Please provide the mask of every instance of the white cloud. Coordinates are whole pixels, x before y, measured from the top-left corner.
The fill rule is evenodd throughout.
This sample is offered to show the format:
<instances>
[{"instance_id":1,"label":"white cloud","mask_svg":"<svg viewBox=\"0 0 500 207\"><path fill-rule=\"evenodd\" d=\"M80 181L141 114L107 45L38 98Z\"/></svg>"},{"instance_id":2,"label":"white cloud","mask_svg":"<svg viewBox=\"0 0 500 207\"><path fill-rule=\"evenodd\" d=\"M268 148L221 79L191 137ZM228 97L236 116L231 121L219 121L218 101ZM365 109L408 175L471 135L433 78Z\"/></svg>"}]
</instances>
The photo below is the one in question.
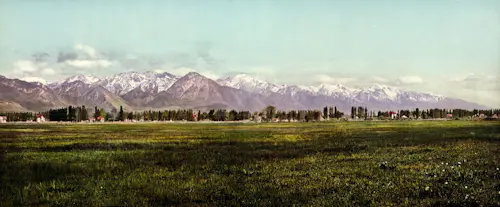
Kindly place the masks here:
<instances>
[{"instance_id":1,"label":"white cloud","mask_svg":"<svg viewBox=\"0 0 500 207\"><path fill-rule=\"evenodd\" d=\"M404 85L408 85L419 84L423 83L423 79L421 77L417 76L401 76L403 77L399 77L396 81L397 84Z\"/></svg>"},{"instance_id":2,"label":"white cloud","mask_svg":"<svg viewBox=\"0 0 500 207\"><path fill-rule=\"evenodd\" d=\"M211 71L207 70L199 70L199 71L192 68L184 67L179 67L181 68L177 68L170 70L165 71L168 72L174 75L179 76L183 76L189 73L190 72L196 72L205 77L215 80L219 78L219 75ZM155 72L159 73L160 71L163 72L166 70L155 70Z\"/></svg>"},{"instance_id":3,"label":"white cloud","mask_svg":"<svg viewBox=\"0 0 500 207\"><path fill-rule=\"evenodd\" d=\"M381 77L375 76L376 77L372 77L371 80L372 82L379 83L388 83L389 81L390 80Z\"/></svg>"},{"instance_id":4,"label":"white cloud","mask_svg":"<svg viewBox=\"0 0 500 207\"><path fill-rule=\"evenodd\" d=\"M14 69L23 72L34 72L38 71L38 68L33 62L25 60L18 60L20 61L16 61L13 65L14 65Z\"/></svg>"},{"instance_id":5,"label":"white cloud","mask_svg":"<svg viewBox=\"0 0 500 207\"><path fill-rule=\"evenodd\" d=\"M54 69L50 68L46 68L44 69L40 72L44 75L55 75L56 73Z\"/></svg>"},{"instance_id":6,"label":"white cloud","mask_svg":"<svg viewBox=\"0 0 500 207\"><path fill-rule=\"evenodd\" d=\"M113 63L107 60L68 60L64 62L66 63L66 64L71 66L84 69L89 68L105 68L110 66L114 64Z\"/></svg>"},{"instance_id":7,"label":"white cloud","mask_svg":"<svg viewBox=\"0 0 500 207\"><path fill-rule=\"evenodd\" d=\"M219 77L218 75L210 71L201 71L203 72L198 72L202 75L213 80L217 80Z\"/></svg>"},{"instance_id":8,"label":"white cloud","mask_svg":"<svg viewBox=\"0 0 500 207\"><path fill-rule=\"evenodd\" d=\"M23 80L27 82L38 82L44 84L46 84L47 83L45 79L38 77L24 77L20 79Z\"/></svg>"},{"instance_id":9,"label":"white cloud","mask_svg":"<svg viewBox=\"0 0 500 207\"><path fill-rule=\"evenodd\" d=\"M87 45L81 44L76 44L74 48L76 49L74 50L78 50L83 52L89 56L91 58L96 58L97 56L97 51L92 47Z\"/></svg>"},{"instance_id":10,"label":"white cloud","mask_svg":"<svg viewBox=\"0 0 500 207\"><path fill-rule=\"evenodd\" d=\"M344 84L352 82L357 80L356 78L352 77L333 77L328 75L322 74L323 75L319 75L316 77L316 81L320 83L337 84Z\"/></svg>"},{"instance_id":11,"label":"white cloud","mask_svg":"<svg viewBox=\"0 0 500 207\"><path fill-rule=\"evenodd\" d=\"M179 67L181 68L176 68L172 70L169 70L169 74L170 73L177 76L183 76L190 72L195 72L197 71L191 68L185 67Z\"/></svg>"}]
</instances>

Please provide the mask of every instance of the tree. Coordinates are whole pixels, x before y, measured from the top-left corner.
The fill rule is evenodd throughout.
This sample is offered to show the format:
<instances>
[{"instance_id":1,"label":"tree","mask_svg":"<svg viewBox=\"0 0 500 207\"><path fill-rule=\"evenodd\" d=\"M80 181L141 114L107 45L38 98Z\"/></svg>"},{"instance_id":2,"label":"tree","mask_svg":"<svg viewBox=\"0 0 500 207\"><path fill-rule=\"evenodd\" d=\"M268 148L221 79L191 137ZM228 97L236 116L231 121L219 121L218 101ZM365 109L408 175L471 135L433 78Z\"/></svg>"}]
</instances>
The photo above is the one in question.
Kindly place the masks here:
<instances>
[{"instance_id":1,"label":"tree","mask_svg":"<svg viewBox=\"0 0 500 207\"><path fill-rule=\"evenodd\" d=\"M268 105L270 106L267 106L264 110L266 116L266 120L269 121L271 121L275 113L276 109L276 107L274 106Z\"/></svg>"},{"instance_id":2,"label":"tree","mask_svg":"<svg viewBox=\"0 0 500 207\"><path fill-rule=\"evenodd\" d=\"M125 115L123 109L122 105L121 107L120 105L120 110L118 114L118 118L120 121L124 121L125 119Z\"/></svg>"},{"instance_id":3,"label":"tree","mask_svg":"<svg viewBox=\"0 0 500 207\"><path fill-rule=\"evenodd\" d=\"M88 112L84 105L82 106L81 115L81 120L84 121L88 120Z\"/></svg>"},{"instance_id":4,"label":"tree","mask_svg":"<svg viewBox=\"0 0 500 207\"><path fill-rule=\"evenodd\" d=\"M328 107L324 107L323 112L323 116L325 120L327 120L329 116L328 113Z\"/></svg>"},{"instance_id":5,"label":"tree","mask_svg":"<svg viewBox=\"0 0 500 207\"><path fill-rule=\"evenodd\" d=\"M94 117L96 120L98 120L96 119L100 116L100 112L98 108L96 107L98 106L95 106Z\"/></svg>"},{"instance_id":6,"label":"tree","mask_svg":"<svg viewBox=\"0 0 500 207\"><path fill-rule=\"evenodd\" d=\"M107 114L103 108L102 108L98 111L100 112L100 116L105 120L106 120L106 116Z\"/></svg>"}]
</instances>

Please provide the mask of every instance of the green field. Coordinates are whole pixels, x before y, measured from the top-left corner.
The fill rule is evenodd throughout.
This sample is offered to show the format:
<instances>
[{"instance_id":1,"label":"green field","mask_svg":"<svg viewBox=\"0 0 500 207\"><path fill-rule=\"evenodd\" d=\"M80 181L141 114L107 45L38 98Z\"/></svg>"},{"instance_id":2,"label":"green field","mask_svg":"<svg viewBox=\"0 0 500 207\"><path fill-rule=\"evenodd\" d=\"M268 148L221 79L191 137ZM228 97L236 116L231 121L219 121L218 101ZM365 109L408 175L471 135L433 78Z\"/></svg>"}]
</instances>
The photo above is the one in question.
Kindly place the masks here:
<instances>
[{"instance_id":1,"label":"green field","mask_svg":"<svg viewBox=\"0 0 500 207\"><path fill-rule=\"evenodd\" d=\"M408 122L305 123L232 124L82 124L0 125L0 161L1 165L0 206L160 206L171 205L194 206L289 206L293 205L320 206L394 206L500 205L500 122L432 121Z\"/></svg>"}]
</instances>

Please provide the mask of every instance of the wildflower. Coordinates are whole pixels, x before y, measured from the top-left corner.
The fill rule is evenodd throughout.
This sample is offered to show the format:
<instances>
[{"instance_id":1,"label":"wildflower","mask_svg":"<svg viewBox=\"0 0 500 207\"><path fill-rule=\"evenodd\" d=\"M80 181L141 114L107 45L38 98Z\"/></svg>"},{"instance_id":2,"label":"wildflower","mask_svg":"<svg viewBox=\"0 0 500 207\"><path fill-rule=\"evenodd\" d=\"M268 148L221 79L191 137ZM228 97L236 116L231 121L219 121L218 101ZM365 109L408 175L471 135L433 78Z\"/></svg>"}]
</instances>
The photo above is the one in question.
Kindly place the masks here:
<instances>
[{"instance_id":1,"label":"wildflower","mask_svg":"<svg viewBox=\"0 0 500 207\"><path fill-rule=\"evenodd\" d=\"M459 162L458 161L458 165L461 165L463 163Z\"/></svg>"},{"instance_id":2,"label":"wildflower","mask_svg":"<svg viewBox=\"0 0 500 207\"><path fill-rule=\"evenodd\" d=\"M468 199L469 195L468 193L465 198L466 199Z\"/></svg>"},{"instance_id":3,"label":"wildflower","mask_svg":"<svg viewBox=\"0 0 500 207\"><path fill-rule=\"evenodd\" d=\"M468 189L468 186L465 186L465 189Z\"/></svg>"},{"instance_id":4,"label":"wildflower","mask_svg":"<svg viewBox=\"0 0 500 207\"><path fill-rule=\"evenodd\" d=\"M444 162L441 162L441 165L444 165Z\"/></svg>"},{"instance_id":5,"label":"wildflower","mask_svg":"<svg viewBox=\"0 0 500 207\"><path fill-rule=\"evenodd\" d=\"M430 189L430 187L428 186L424 189L427 191L431 190Z\"/></svg>"},{"instance_id":6,"label":"wildflower","mask_svg":"<svg viewBox=\"0 0 500 207\"><path fill-rule=\"evenodd\" d=\"M445 169L441 170L444 172L445 172Z\"/></svg>"},{"instance_id":7,"label":"wildflower","mask_svg":"<svg viewBox=\"0 0 500 207\"><path fill-rule=\"evenodd\" d=\"M450 167L453 169L454 169L454 166Z\"/></svg>"},{"instance_id":8,"label":"wildflower","mask_svg":"<svg viewBox=\"0 0 500 207\"><path fill-rule=\"evenodd\" d=\"M448 163L445 164L448 165Z\"/></svg>"},{"instance_id":9,"label":"wildflower","mask_svg":"<svg viewBox=\"0 0 500 207\"><path fill-rule=\"evenodd\" d=\"M447 182L443 183L446 185L449 183Z\"/></svg>"},{"instance_id":10,"label":"wildflower","mask_svg":"<svg viewBox=\"0 0 500 207\"><path fill-rule=\"evenodd\" d=\"M464 163L468 161L465 159L464 159L463 163L464 161Z\"/></svg>"},{"instance_id":11,"label":"wildflower","mask_svg":"<svg viewBox=\"0 0 500 207\"><path fill-rule=\"evenodd\" d=\"M497 171L500 170L500 168L496 168Z\"/></svg>"}]
</instances>

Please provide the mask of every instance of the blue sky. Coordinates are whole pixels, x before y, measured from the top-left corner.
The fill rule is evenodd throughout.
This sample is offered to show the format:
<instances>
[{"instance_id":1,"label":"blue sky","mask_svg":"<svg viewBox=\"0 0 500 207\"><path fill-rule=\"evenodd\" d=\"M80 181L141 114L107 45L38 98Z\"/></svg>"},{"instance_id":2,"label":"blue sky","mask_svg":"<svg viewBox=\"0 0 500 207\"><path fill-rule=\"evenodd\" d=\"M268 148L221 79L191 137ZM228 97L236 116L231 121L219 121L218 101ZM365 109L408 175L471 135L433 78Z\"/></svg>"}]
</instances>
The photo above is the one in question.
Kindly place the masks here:
<instances>
[{"instance_id":1,"label":"blue sky","mask_svg":"<svg viewBox=\"0 0 500 207\"><path fill-rule=\"evenodd\" d=\"M489 96L493 92L500 93L498 81L500 70L500 0L405 0L354 0L271 1L259 0L224 0L202 1L189 0L143 1L47 1L0 1L0 74L18 78L36 78L52 81L74 74L85 74L103 76L131 70L139 71L150 70L171 72L180 75L189 71L197 71L208 76L215 78L243 72L277 83L300 84L340 83L352 86L379 83L394 85L405 88L453 96L490 105L500 106L500 98ZM73 60L63 61L61 54L78 54Z\"/></svg>"}]
</instances>

